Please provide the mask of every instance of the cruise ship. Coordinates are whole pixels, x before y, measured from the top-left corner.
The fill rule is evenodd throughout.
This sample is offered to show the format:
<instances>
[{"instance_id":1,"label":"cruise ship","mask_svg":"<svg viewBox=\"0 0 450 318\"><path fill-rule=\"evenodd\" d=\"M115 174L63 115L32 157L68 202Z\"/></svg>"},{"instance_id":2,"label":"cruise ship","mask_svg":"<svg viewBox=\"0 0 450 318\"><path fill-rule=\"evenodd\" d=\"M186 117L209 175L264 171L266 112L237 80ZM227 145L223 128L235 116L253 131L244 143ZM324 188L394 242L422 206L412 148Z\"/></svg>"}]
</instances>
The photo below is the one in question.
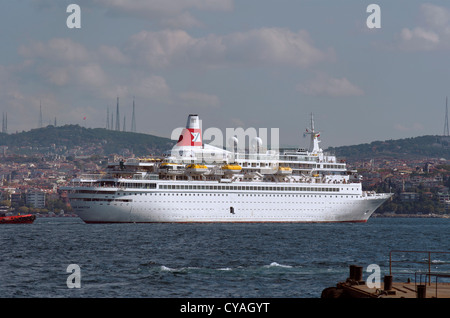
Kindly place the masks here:
<instances>
[{"instance_id":1,"label":"cruise ship","mask_svg":"<svg viewBox=\"0 0 450 318\"><path fill-rule=\"evenodd\" d=\"M199 115L192 114L188 116L186 127L182 129L177 143L166 156L156 157L123 159L109 163L103 174L86 174L75 178L62 190L66 190L74 212L86 223L147 223L170 222L176 223L209 222L366 222L372 214L392 194L363 191L360 177L356 171L347 170L345 162L338 162L335 156L327 154L319 147L319 134L314 128L314 121L311 114L311 126L304 133L310 136L310 148L280 151L265 149L261 139L257 137L252 140L252 146L238 151L238 139L234 135L229 141L232 146L227 149L203 143Z\"/></svg>"}]
</instances>

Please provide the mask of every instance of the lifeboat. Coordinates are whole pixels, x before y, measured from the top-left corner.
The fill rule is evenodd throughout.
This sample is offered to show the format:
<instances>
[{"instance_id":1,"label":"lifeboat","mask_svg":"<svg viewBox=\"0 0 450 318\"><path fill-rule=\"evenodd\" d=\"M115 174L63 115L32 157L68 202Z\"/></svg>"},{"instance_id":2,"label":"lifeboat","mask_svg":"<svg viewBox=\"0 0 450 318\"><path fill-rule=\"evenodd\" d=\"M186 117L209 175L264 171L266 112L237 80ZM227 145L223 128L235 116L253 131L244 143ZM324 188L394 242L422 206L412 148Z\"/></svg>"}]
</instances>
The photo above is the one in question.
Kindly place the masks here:
<instances>
[{"instance_id":1,"label":"lifeboat","mask_svg":"<svg viewBox=\"0 0 450 318\"><path fill-rule=\"evenodd\" d=\"M36 217L35 215L31 214L27 214L27 215L7 216L0 216L0 224L29 224L33 223Z\"/></svg>"},{"instance_id":2,"label":"lifeboat","mask_svg":"<svg viewBox=\"0 0 450 318\"><path fill-rule=\"evenodd\" d=\"M186 166L186 171L191 173L198 174L202 174L208 171L208 167L204 165L200 164L191 164Z\"/></svg>"},{"instance_id":3,"label":"lifeboat","mask_svg":"<svg viewBox=\"0 0 450 318\"><path fill-rule=\"evenodd\" d=\"M152 163L157 161L157 159L153 158L149 158L145 157L147 158L138 158L139 163L140 162L147 163L149 162Z\"/></svg>"},{"instance_id":4,"label":"lifeboat","mask_svg":"<svg viewBox=\"0 0 450 318\"><path fill-rule=\"evenodd\" d=\"M225 173L239 173L242 169L242 167L240 165L236 164L229 164L222 166L222 168L221 168L224 172Z\"/></svg>"},{"instance_id":5,"label":"lifeboat","mask_svg":"<svg viewBox=\"0 0 450 318\"><path fill-rule=\"evenodd\" d=\"M177 166L177 165L176 163L172 163L164 162L165 163L161 163L160 167L163 168L165 168Z\"/></svg>"},{"instance_id":6,"label":"lifeboat","mask_svg":"<svg viewBox=\"0 0 450 318\"><path fill-rule=\"evenodd\" d=\"M289 167L279 167L277 171L277 174L286 175L288 174L292 174L292 169Z\"/></svg>"}]
</instances>

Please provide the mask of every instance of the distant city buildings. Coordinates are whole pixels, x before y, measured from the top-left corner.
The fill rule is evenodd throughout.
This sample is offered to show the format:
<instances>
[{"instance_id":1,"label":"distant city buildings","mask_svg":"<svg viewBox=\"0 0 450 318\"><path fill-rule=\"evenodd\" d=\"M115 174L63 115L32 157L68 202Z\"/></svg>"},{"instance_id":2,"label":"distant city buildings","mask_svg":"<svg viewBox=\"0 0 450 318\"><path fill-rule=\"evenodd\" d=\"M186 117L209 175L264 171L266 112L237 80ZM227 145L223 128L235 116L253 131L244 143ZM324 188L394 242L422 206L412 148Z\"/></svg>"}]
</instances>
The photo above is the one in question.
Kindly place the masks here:
<instances>
[{"instance_id":1,"label":"distant city buildings","mask_svg":"<svg viewBox=\"0 0 450 318\"><path fill-rule=\"evenodd\" d=\"M67 184L75 176L85 173L98 173L104 170L108 161L116 161L120 158L135 156L132 149L121 149L120 154L98 155L104 153L105 141L96 141L83 147L77 146L60 146L53 144L46 147L30 145L16 148L4 146L0 146L0 187L1 201L8 202L12 209L27 207L31 209L63 210L70 209L67 193L59 191L59 187ZM413 206L424 201L431 202L436 211L450 211L450 162L443 159L380 159L347 161L348 169L356 169L363 177L363 189L368 190L373 189L395 193L394 199L395 203L407 206ZM56 201L60 204L56 209L48 204ZM26 154L33 149L32 155Z\"/></svg>"},{"instance_id":2,"label":"distant city buildings","mask_svg":"<svg viewBox=\"0 0 450 318\"><path fill-rule=\"evenodd\" d=\"M26 205L31 207L38 208L42 209L45 208L45 199L46 197L45 192L37 190L28 190L26 194L26 200L25 198Z\"/></svg>"}]
</instances>

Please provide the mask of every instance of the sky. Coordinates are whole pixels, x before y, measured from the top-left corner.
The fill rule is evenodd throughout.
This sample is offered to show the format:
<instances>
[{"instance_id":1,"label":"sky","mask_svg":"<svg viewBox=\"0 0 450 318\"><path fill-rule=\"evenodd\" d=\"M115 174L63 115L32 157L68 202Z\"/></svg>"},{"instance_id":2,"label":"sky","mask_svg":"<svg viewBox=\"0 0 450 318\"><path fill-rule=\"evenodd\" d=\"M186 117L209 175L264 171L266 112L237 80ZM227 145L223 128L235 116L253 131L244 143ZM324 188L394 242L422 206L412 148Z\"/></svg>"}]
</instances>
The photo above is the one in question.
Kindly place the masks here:
<instances>
[{"instance_id":1,"label":"sky","mask_svg":"<svg viewBox=\"0 0 450 318\"><path fill-rule=\"evenodd\" d=\"M446 96L450 94L450 5L449 1L378 0L130 0L0 0L0 109L8 118L8 134L38 128L40 107L44 124L78 124L88 128L106 128L107 111L115 116L118 96L122 129L125 115L126 130L131 130L132 104L135 99L136 131L169 138L175 128L184 126L188 115L193 113L201 116L203 131L211 126L225 132L226 128L279 129L281 146L308 146L309 140L303 136L313 112L316 128L320 131L323 148L426 135L442 135L444 131ZM70 3L80 7L80 28L69 28L67 22L73 11L66 11ZM373 20L373 11L366 12L370 3L379 5L379 19ZM369 28L367 19L380 22L379 28Z\"/></svg>"}]
</instances>

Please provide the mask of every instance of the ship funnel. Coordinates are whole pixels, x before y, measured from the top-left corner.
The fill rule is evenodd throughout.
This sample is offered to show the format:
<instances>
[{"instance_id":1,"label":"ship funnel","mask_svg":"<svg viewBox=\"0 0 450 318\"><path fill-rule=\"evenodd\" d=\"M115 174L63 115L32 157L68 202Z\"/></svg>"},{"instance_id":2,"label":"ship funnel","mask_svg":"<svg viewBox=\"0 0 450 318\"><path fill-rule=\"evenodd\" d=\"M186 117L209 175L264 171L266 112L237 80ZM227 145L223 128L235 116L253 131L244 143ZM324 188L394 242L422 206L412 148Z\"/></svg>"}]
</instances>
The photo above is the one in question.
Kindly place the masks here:
<instances>
[{"instance_id":1,"label":"ship funnel","mask_svg":"<svg viewBox=\"0 0 450 318\"><path fill-rule=\"evenodd\" d=\"M198 115L194 114L189 114L187 121L186 128L182 130L181 134L177 143L177 146L192 146L196 147L198 146L202 147L202 140L201 121Z\"/></svg>"},{"instance_id":2,"label":"ship funnel","mask_svg":"<svg viewBox=\"0 0 450 318\"><path fill-rule=\"evenodd\" d=\"M187 129L200 129L200 120L198 115L196 114L190 114L188 117L187 123L186 126Z\"/></svg>"}]
</instances>

